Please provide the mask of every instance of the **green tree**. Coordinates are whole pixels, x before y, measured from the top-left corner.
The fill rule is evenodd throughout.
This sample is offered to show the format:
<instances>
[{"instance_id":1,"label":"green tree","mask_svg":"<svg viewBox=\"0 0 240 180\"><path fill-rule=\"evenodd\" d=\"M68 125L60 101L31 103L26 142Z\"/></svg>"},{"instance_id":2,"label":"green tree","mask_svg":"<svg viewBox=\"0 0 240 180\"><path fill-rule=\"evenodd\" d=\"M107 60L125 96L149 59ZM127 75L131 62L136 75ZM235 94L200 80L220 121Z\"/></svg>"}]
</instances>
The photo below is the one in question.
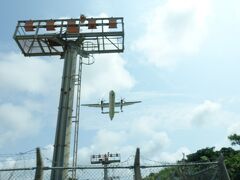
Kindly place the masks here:
<instances>
[{"instance_id":1,"label":"green tree","mask_svg":"<svg viewBox=\"0 0 240 180\"><path fill-rule=\"evenodd\" d=\"M227 168L230 176L232 180L239 180L240 178L240 153L236 153L238 154L235 154L226 159L225 162Z\"/></svg>"},{"instance_id":2,"label":"green tree","mask_svg":"<svg viewBox=\"0 0 240 180\"><path fill-rule=\"evenodd\" d=\"M165 168L160 171L161 172L155 173L151 173L146 177L142 179L144 180L155 180L159 179L164 180L172 180L175 176L179 177L179 176L176 169L171 167L167 168Z\"/></svg>"},{"instance_id":3,"label":"green tree","mask_svg":"<svg viewBox=\"0 0 240 180\"><path fill-rule=\"evenodd\" d=\"M228 138L231 142L232 145L240 145L240 135L235 134L231 134L233 135L228 136Z\"/></svg>"},{"instance_id":4,"label":"green tree","mask_svg":"<svg viewBox=\"0 0 240 180\"><path fill-rule=\"evenodd\" d=\"M215 151L214 152L215 147L211 147L211 148L208 147L206 148L198 150L196 153L194 153L187 155L187 162L199 162L214 161L218 158L219 154Z\"/></svg>"},{"instance_id":5,"label":"green tree","mask_svg":"<svg viewBox=\"0 0 240 180\"><path fill-rule=\"evenodd\" d=\"M223 154L224 157L224 161L231 179L234 180L240 180L240 150L236 150L230 147L224 147L222 148L218 151L215 150L215 147L207 147L202 149L198 150L194 153L187 155L187 159L183 161L186 162L203 162L214 161L218 161L220 154ZM165 168L159 172L157 173L152 173L148 176L142 179L147 180L155 180L159 179L168 180L174 179L174 177L179 178L177 179L181 178L183 173L179 171L179 169L172 167L168 167L170 168ZM228 136L229 141L230 140L232 145L240 145L240 135L234 134ZM192 172L197 172L201 170L203 168L197 167L193 167L188 169ZM181 160L177 162L179 163L183 162ZM188 170L186 169L187 170L183 170L183 172Z\"/></svg>"}]
</instances>

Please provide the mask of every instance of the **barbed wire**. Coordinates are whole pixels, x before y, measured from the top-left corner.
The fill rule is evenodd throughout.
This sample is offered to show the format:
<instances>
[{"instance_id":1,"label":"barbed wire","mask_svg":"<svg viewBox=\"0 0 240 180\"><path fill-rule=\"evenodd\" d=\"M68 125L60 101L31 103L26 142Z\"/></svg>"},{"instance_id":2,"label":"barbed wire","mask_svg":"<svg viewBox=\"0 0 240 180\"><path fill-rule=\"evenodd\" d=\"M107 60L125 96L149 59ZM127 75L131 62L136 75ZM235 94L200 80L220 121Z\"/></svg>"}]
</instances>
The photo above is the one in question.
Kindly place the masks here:
<instances>
[{"instance_id":1,"label":"barbed wire","mask_svg":"<svg viewBox=\"0 0 240 180\"><path fill-rule=\"evenodd\" d=\"M25 152L12 153L8 153L0 154L0 157L12 157L22 155L28 154L32 154L35 153L36 149L37 148L33 149L32 149Z\"/></svg>"},{"instance_id":2,"label":"barbed wire","mask_svg":"<svg viewBox=\"0 0 240 180\"><path fill-rule=\"evenodd\" d=\"M134 155L130 155L128 158L120 163L118 164L125 164L126 163L127 164L134 159L135 156Z\"/></svg>"},{"instance_id":3,"label":"barbed wire","mask_svg":"<svg viewBox=\"0 0 240 180\"><path fill-rule=\"evenodd\" d=\"M150 159L144 156L141 156L140 160L142 163L140 164L144 164L147 165L148 163L144 163L147 161L152 163L149 163L150 164L154 163L160 165L166 164L166 165L170 164L169 165L174 163L170 163L165 161L159 161Z\"/></svg>"}]
</instances>

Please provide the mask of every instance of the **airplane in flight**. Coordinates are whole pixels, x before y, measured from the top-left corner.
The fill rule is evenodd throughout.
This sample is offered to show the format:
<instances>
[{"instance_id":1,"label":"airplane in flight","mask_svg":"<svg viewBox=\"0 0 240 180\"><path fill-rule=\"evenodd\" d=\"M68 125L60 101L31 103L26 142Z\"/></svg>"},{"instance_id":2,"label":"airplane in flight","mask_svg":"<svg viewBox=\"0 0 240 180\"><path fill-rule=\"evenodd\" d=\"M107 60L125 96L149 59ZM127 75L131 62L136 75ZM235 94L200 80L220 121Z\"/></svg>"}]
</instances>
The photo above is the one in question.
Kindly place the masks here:
<instances>
[{"instance_id":1,"label":"airplane in flight","mask_svg":"<svg viewBox=\"0 0 240 180\"><path fill-rule=\"evenodd\" d=\"M105 114L109 114L110 119L112 120L114 116L115 113L119 113L119 111L115 111L115 107L120 107L121 112L123 112L123 106L126 106L131 105L136 103L140 103L142 101L134 101L128 102L123 99L122 98L119 102L115 102L115 93L112 89L109 93L109 103L105 103L104 100L101 100L100 103L96 104L81 104L81 106L94 107L100 107L102 112L100 113ZM108 112L104 112L104 108L109 108L109 111Z\"/></svg>"}]
</instances>

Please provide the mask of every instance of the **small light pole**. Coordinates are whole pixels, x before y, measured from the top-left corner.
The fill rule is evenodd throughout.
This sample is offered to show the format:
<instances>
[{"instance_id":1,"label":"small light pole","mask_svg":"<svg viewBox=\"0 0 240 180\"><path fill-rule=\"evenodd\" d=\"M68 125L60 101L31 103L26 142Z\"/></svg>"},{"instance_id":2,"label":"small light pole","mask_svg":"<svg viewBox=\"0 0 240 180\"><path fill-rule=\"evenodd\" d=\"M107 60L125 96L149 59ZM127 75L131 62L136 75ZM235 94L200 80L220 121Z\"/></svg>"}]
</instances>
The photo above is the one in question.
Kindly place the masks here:
<instances>
[{"instance_id":1,"label":"small light pole","mask_svg":"<svg viewBox=\"0 0 240 180\"><path fill-rule=\"evenodd\" d=\"M108 153L106 154L92 155L91 158L91 164L102 164L104 167L104 180L109 180L108 175L107 166L112 163L119 163L120 161L120 155L119 153L113 154Z\"/></svg>"}]
</instances>

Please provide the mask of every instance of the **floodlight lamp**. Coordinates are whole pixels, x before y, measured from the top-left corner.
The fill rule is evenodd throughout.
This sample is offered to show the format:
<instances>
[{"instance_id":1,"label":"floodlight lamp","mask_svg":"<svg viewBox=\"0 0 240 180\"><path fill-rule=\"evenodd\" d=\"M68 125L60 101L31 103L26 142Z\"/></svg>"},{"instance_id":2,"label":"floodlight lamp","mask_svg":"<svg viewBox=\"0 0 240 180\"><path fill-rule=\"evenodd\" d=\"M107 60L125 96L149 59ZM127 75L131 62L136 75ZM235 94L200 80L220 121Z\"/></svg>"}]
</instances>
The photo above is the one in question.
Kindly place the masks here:
<instances>
[{"instance_id":1,"label":"floodlight lamp","mask_svg":"<svg viewBox=\"0 0 240 180\"><path fill-rule=\"evenodd\" d=\"M88 20L88 29L96 29L96 20L92 18Z\"/></svg>"},{"instance_id":2,"label":"floodlight lamp","mask_svg":"<svg viewBox=\"0 0 240 180\"><path fill-rule=\"evenodd\" d=\"M53 20L50 20L46 21L46 30L49 31L54 31L55 29L55 24L54 26L55 21Z\"/></svg>"},{"instance_id":3,"label":"floodlight lamp","mask_svg":"<svg viewBox=\"0 0 240 180\"><path fill-rule=\"evenodd\" d=\"M33 21L31 20L25 22L25 26L24 27L26 32L30 31L34 31Z\"/></svg>"},{"instance_id":4,"label":"floodlight lamp","mask_svg":"<svg viewBox=\"0 0 240 180\"><path fill-rule=\"evenodd\" d=\"M110 18L109 21L109 28L117 28L117 23L116 19L112 18Z\"/></svg>"},{"instance_id":5,"label":"floodlight lamp","mask_svg":"<svg viewBox=\"0 0 240 180\"><path fill-rule=\"evenodd\" d=\"M68 23L67 32L70 33L79 33L79 29L77 25L76 24L75 20L71 20L73 19L69 20L68 19Z\"/></svg>"}]
</instances>

